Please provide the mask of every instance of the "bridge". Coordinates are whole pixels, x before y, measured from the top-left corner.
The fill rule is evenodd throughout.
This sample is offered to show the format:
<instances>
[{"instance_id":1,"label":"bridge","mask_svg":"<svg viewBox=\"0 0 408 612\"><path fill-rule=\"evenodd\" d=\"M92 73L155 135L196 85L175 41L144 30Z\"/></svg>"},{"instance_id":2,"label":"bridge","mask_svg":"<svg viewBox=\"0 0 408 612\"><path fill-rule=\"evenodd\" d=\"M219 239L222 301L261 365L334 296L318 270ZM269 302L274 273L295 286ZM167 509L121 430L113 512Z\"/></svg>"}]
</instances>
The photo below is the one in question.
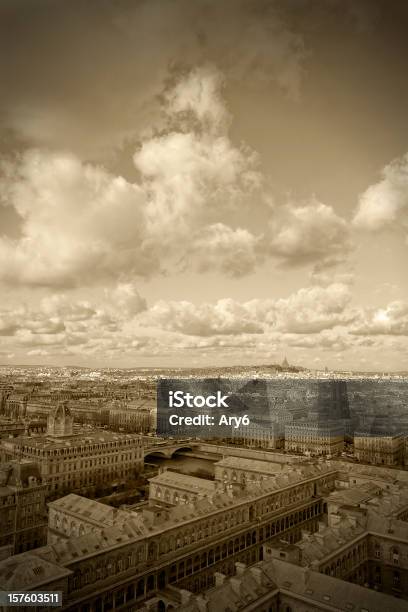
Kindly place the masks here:
<instances>
[{"instance_id":1,"label":"bridge","mask_svg":"<svg viewBox=\"0 0 408 612\"><path fill-rule=\"evenodd\" d=\"M178 451L192 451L200 445L193 443L176 443L172 442L170 443L163 443L155 444L144 449L144 456L145 460L148 456L170 458Z\"/></svg>"}]
</instances>

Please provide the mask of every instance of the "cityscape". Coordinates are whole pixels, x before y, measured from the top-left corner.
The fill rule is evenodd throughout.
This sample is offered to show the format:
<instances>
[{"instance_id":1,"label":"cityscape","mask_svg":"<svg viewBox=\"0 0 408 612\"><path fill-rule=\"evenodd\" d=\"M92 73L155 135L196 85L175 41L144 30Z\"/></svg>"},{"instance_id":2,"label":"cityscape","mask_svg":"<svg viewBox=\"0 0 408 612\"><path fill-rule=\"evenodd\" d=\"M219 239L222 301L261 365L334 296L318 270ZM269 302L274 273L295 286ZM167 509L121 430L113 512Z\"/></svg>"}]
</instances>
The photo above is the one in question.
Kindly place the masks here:
<instances>
[{"instance_id":1,"label":"cityscape","mask_svg":"<svg viewBox=\"0 0 408 612\"><path fill-rule=\"evenodd\" d=\"M119 610L165 611L272 610L407 610L408 600L408 377L386 375L341 377L333 372L316 373L289 364L286 357L281 364L270 365L261 377L253 377L252 369L243 367L232 379L212 378L239 389L247 410L258 416L249 427L231 428L222 438L187 436L158 436L157 383L174 375L172 371L105 371L59 368L18 368L2 370L0 381L0 450L1 454L0 591L26 593L62 593L62 610L88 612ZM197 385L197 372L185 370L182 376Z\"/></svg>"}]
</instances>

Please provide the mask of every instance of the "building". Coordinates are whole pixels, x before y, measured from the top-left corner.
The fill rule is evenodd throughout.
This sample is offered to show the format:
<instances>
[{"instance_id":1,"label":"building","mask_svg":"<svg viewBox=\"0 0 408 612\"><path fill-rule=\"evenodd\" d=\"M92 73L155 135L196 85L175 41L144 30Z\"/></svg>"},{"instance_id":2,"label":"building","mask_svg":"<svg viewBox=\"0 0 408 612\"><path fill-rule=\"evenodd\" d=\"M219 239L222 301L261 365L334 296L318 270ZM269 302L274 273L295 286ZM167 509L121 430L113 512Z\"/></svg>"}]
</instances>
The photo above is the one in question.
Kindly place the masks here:
<instances>
[{"instance_id":1,"label":"building","mask_svg":"<svg viewBox=\"0 0 408 612\"><path fill-rule=\"evenodd\" d=\"M285 612L352 611L383 612L387 610L402 612L406 609L406 603L388 595L376 592L354 584L345 585L341 580L301 567L297 567L280 559L269 559L250 566L240 563L235 564L236 573L231 578L220 572L216 574L214 587L199 595L183 590L176 590L159 593L155 600L148 601L140 612L148 612L160 609L157 602L162 601L164 610L178 609L182 612Z\"/></svg>"},{"instance_id":2,"label":"building","mask_svg":"<svg viewBox=\"0 0 408 612\"><path fill-rule=\"evenodd\" d=\"M233 427L231 431L231 437L227 440L231 443L247 446L253 448L279 449L284 447L284 424L278 421L271 421L266 424L258 423L251 423L247 426L241 426L237 428Z\"/></svg>"},{"instance_id":3,"label":"building","mask_svg":"<svg viewBox=\"0 0 408 612\"><path fill-rule=\"evenodd\" d=\"M28 395L24 392L8 392L10 393L5 393L2 402L2 412L4 416L19 420L24 418L27 413L27 407Z\"/></svg>"},{"instance_id":4,"label":"building","mask_svg":"<svg viewBox=\"0 0 408 612\"><path fill-rule=\"evenodd\" d=\"M42 480L47 483L49 495L58 496L71 491L88 489L96 485L121 483L133 478L144 469L143 437L138 434L124 434L105 431L97 431L73 433L73 416L65 403L60 403L55 410L48 418L48 427L46 435L33 437L19 437L1 442L3 454L6 460L25 458L38 463Z\"/></svg>"},{"instance_id":5,"label":"building","mask_svg":"<svg viewBox=\"0 0 408 612\"><path fill-rule=\"evenodd\" d=\"M26 431L26 426L24 422L20 420L15 420L10 418L6 418L2 417L4 418L0 418L0 438L11 438L23 435Z\"/></svg>"},{"instance_id":6,"label":"building","mask_svg":"<svg viewBox=\"0 0 408 612\"><path fill-rule=\"evenodd\" d=\"M159 508L155 505L125 519L94 502L73 495L50 506L50 530L63 537L46 546L0 562L0 590L63 591L63 612L103 612L118 608L154 612L173 609L215 612L237 610L297 612L328 610L383 612L387 610L406 611L408 550L407 507L408 473L400 470L353 465L346 462L320 460L288 465L284 470L258 484L251 483L230 495L219 490L210 498L199 498L190 503Z\"/></svg>"},{"instance_id":7,"label":"building","mask_svg":"<svg viewBox=\"0 0 408 612\"><path fill-rule=\"evenodd\" d=\"M227 456L215 464L214 468L215 478L221 487L228 487L231 485L238 485L245 486L251 483L261 483L266 479L274 478L283 471L284 464L271 461L264 461L232 456Z\"/></svg>"},{"instance_id":8,"label":"building","mask_svg":"<svg viewBox=\"0 0 408 612\"><path fill-rule=\"evenodd\" d=\"M0 465L0 551L6 546L11 554L17 554L45 544L47 529L47 517L45 500L46 492L46 485L42 482L38 467L35 463L23 460Z\"/></svg>"},{"instance_id":9,"label":"building","mask_svg":"<svg viewBox=\"0 0 408 612\"><path fill-rule=\"evenodd\" d=\"M216 482L205 479L166 470L149 480L149 502L167 506L188 504L203 498L212 498L216 491Z\"/></svg>"},{"instance_id":10,"label":"building","mask_svg":"<svg viewBox=\"0 0 408 612\"><path fill-rule=\"evenodd\" d=\"M297 542L266 545L264 558L278 558L326 575L363 586L408 600L408 474L403 471L348 464L341 462L331 462L338 465L337 489L324 496L324 504L327 515L327 519L319 524L319 529L314 533L304 534L301 540Z\"/></svg>"},{"instance_id":11,"label":"building","mask_svg":"<svg viewBox=\"0 0 408 612\"><path fill-rule=\"evenodd\" d=\"M294 467L290 482L265 481L262 486L232 496L221 492L209 499L199 499L192 504L178 505L158 511L147 511L137 520L129 519L121 526L111 526L96 533L74 534L79 527L75 523L68 539L0 562L0 590L38 590L63 592L63 610L79 612L98 612L122 606L126 609L139 610L144 602L170 586L192 591L197 593L215 585L215 572L233 573L237 562L249 564L260 561L264 542L283 537L296 541L305 529L315 530L323 511L323 494L334 488L336 473L327 464ZM28 574L27 568L34 567L37 559L37 567L42 567L41 576ZM54 518L50 528L58 529Z\"/></svg>"},{"instance_id":12,"label":"building","mask_svg":"<svg viewBox=\"0 0 408 612\"><path fill-rule=\"evenodd\" d=\"M101 536L103 530L111 528L123 528L126 522L130 520L134 521L139 519L137 514L127 510L121 510L99 502L73 494L70 494L57 500L48 503L49 514L48 521L48 534L47 538L48 544L54 544L60 542L68 541L70 536L80 536L90 533Z\"/></svg>"},{"instance_id":13,"label":"building","mask_svg":"<svg viewBox=\"0 0 408 612\"><path fill-rule=\"evenodd\" d=\"M344 506L331 515L329 527L321 524L319 530L313 534L305 534L302 540L289 546L267 547L267 556L282 558L332 577L369 587L408 600L408 527L406 522L382 515L375 504L371 510L368 503L364 511L355 506L353 511L350 506Z\"/></svg>"},{"instance_id":14,"label":"building","mask_svg":"<svg viewBox=\"0 0 408 612\"><path fill-rule=\"evenodd\" d=\"M134 408L124 407L122 408L113 408L109 409L108 424L110 429L117 431L121 430L128 432L147 433L152 430L152 420L151 411L147 408L140 407Z\"/></svg>"},{"instance_id":15,"label":"building","mask_svg":"<svg viewBox=\"0 0 408 612\"><path fill-rule=\"evenodd\" d=\"M299 420L292 423L285 425L285 450L291 452L299 452L304 454L333 456L341 453L344 448L344 431L342 425L335 421L319 421Z\"/></svg>"},{"instance_id":16,"label":"building","mask_svg":"<svg viewBox=\"0 0 408 612\"><path fill-rule=\"evenodd\" d=\"M404 461L404 452L405 436L400 433L383 430L374 430L369 429L365 430L356 431L354 435L354 456L361 462L383 465L394 466L403 465Z\"/></svg>"}]
</instances>

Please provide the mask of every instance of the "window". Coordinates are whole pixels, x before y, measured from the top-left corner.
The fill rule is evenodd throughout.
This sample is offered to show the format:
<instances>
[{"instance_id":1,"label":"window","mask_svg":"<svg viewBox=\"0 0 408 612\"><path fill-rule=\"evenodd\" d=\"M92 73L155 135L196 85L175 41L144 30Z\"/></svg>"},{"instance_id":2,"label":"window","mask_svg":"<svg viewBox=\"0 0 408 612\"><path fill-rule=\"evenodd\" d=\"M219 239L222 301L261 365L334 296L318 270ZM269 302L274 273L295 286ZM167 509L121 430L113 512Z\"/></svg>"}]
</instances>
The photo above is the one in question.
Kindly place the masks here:
<instances>
[{"instance_id":1,"label":"window","mask_svg":"<svg viewBox=\"0 0 408 612\"><path fill-rule=\"evenodd\" d=\"M393 576L393 583L394 587L399 588L400 586L400 575L398 571L394 571Z\"/></svg>"}]
</instances>

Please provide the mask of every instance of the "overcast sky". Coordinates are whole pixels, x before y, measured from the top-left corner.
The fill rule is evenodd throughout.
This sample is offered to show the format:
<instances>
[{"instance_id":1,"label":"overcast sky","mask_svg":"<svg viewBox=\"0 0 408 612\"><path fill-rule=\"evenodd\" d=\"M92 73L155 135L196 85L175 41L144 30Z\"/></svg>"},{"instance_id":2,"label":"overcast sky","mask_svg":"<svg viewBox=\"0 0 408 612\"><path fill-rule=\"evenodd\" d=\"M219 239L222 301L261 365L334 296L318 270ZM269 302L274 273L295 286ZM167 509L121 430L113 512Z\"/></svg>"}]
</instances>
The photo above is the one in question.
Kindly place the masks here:
<instances>
[{"instance_id":1,"label":"overcast sky","mask_svg":"<svg viewBox=\"0 0 408 612\"><path fill-rule=\"evenodd\" d=\"M359 0L117 0L0 0L0 364L57 364L102 366L223 365L281 362L285 354L290 362L313 368L376 370L408 370L408 5L405 1Z\"/></svg>"}]
</instances>

